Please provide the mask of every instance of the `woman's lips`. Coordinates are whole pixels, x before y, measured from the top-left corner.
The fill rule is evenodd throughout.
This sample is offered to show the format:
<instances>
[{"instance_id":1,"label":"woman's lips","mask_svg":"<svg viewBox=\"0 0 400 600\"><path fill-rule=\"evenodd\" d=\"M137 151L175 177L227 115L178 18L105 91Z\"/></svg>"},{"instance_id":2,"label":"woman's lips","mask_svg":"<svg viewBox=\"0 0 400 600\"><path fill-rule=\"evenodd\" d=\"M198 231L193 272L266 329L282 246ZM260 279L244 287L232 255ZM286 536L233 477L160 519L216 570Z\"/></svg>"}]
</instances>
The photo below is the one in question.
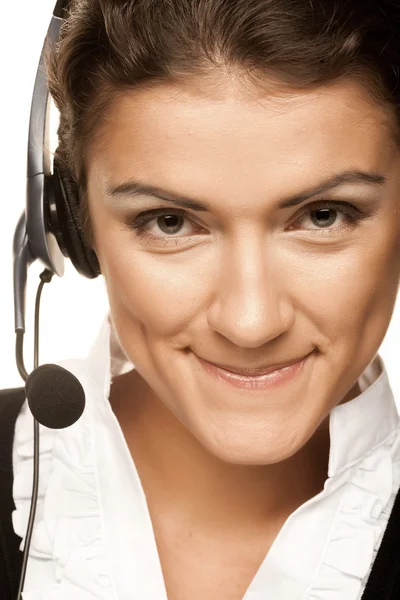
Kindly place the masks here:
<instances>
[{"instance_id":1,"label":"woman's lips","mask_svg":"<svg viewBox=\"0 0 400 600\"><path fill-rule=\"evenodd\" d=\"M303 367L308 361L308 359L313 353L313 351L299 360L287 366L279 368L274 367L272 371L269 368L269 372L258 375L245 375L233 372L220 367L201 358L196 355L196 357L208 373L213 375L217 378L225 381L236 387L255 390L266 390L290 381L301 371Z\"/></svg>"},{"instance_id":2,"label":"woman's lips","mask_svg":"<svg viewBox=\"0 0 400 600\"><path fill-rule=\"evenodd\" d=\"M201 359L202 360L215 367L233 373L237 375L248 377L257 377L265 375L286 367L291 366L299 362L305 358L304 355L300 357L287 362L274 365L269 367L263 368L237 368L220 364L215 363Z\"/></svg>"}]
</instances>

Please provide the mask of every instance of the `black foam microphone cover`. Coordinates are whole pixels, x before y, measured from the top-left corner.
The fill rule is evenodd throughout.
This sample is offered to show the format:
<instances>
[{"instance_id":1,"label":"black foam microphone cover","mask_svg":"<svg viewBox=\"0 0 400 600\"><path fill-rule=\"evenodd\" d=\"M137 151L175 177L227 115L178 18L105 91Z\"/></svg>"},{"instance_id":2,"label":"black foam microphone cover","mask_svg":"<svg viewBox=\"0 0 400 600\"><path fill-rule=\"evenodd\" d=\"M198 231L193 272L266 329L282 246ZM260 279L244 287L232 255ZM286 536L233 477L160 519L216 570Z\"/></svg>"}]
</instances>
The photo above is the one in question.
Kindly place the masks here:
<instances>
[{"instance_id":1,"label":"black foam microphone cover","mask_svg":"<svg viewBox=\"0 0 400 600\"><path fill-rule=\"evenodd\" d=\"M85 394L82 385L74 375L59 365L49 364L44 364L33 370L26 380L25 392L30 410L34 418L41 424L49 428L58 429L69 427L79 419L85 409Z\"/></svg>"}]
</instances>

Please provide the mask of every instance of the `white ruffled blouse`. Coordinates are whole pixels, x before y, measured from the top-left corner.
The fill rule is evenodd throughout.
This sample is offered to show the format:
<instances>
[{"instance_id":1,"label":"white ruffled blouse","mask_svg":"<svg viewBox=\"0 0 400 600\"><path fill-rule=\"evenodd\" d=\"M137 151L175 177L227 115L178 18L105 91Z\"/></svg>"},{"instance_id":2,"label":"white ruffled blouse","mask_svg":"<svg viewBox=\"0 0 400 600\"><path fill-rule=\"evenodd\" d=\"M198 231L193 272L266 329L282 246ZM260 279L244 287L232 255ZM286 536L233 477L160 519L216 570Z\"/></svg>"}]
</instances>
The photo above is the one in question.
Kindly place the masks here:
<instances>
[{"instance_id":1,"label":"white ruffled blouse","mask_svg":"<svg viewBox=\"0 0 400 600\"><path fill-rule=\"evenodd\" d=\"M168 600L150 517L143 489L121 429L108 400L112 376L131 370L134 366L122 356L108 313L87 359L63 360L56 363L72 371L83 385L86 396L86 408L80 420L69 428L57 431L40 427L40 477L39 496L23 600ZM378 353L359 379L361 395L333 409L330 416L330 434L331 440L328 475L323 491L304 503L288 517L242 600L358 600L361 596L400 485L400 439L399 416L382 358ZM14 531L24 540L28 519L32 486L33 456L33 422L26 403L17 420L13 453L15 510L13 514Z\"/></svg>"}]
</instances>

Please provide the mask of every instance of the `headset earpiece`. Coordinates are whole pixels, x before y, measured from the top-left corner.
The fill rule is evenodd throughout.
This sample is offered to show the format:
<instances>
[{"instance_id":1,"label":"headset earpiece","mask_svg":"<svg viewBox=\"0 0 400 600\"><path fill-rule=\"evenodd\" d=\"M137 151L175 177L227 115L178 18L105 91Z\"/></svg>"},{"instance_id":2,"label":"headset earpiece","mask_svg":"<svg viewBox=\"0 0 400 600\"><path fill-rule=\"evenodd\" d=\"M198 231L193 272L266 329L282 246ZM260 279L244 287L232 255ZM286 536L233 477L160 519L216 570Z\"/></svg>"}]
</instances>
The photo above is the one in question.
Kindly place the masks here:
<instances>
[{"instance_id":1,"label":"headset earpiece","mask_svg":"<svg viewBox=\"0 0 400 600\"><path fill-rule=\"evenodd\" d=\"M46 188L45 201L47 205L50 226L64 255L70 259L74 266L81 275L91 279L97 277L101 272L97 257L95 253L86 242L79 218L79 195L77 183L59 162L55 153L52 176L46 178Z\"/></svg>"}]
</instances>

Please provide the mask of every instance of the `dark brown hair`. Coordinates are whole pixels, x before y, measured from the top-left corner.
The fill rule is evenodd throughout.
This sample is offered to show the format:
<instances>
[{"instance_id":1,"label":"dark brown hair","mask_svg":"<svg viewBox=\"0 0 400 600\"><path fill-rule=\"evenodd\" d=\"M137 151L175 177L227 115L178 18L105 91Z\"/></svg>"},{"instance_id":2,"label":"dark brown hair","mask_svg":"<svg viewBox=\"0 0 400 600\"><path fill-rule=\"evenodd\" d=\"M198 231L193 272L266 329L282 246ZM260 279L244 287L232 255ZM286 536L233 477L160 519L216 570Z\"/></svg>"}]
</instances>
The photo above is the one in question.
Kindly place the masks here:
<instances>
[{"instance_id":1,"label":"dark brown hair","mask_svg":"<svg viewBox=\"0 0 400 600\"><path fill-rule=\"evenodd\" d=\"M84 151L93 138L115 94L126 89L215 73L219 69L233 69L246 80L256 84L272 77L293 89L313 88L349 76L358 77L372 98L393 108L398 118L400 114L400 4L397 0L72 0L67 18L61 29L59 44L48 54L47 65L50 91L60 112L58 157L77 182L80 190L82 223L89 242L92 241L86 194Z\"/></svg>"}]
</instances>

